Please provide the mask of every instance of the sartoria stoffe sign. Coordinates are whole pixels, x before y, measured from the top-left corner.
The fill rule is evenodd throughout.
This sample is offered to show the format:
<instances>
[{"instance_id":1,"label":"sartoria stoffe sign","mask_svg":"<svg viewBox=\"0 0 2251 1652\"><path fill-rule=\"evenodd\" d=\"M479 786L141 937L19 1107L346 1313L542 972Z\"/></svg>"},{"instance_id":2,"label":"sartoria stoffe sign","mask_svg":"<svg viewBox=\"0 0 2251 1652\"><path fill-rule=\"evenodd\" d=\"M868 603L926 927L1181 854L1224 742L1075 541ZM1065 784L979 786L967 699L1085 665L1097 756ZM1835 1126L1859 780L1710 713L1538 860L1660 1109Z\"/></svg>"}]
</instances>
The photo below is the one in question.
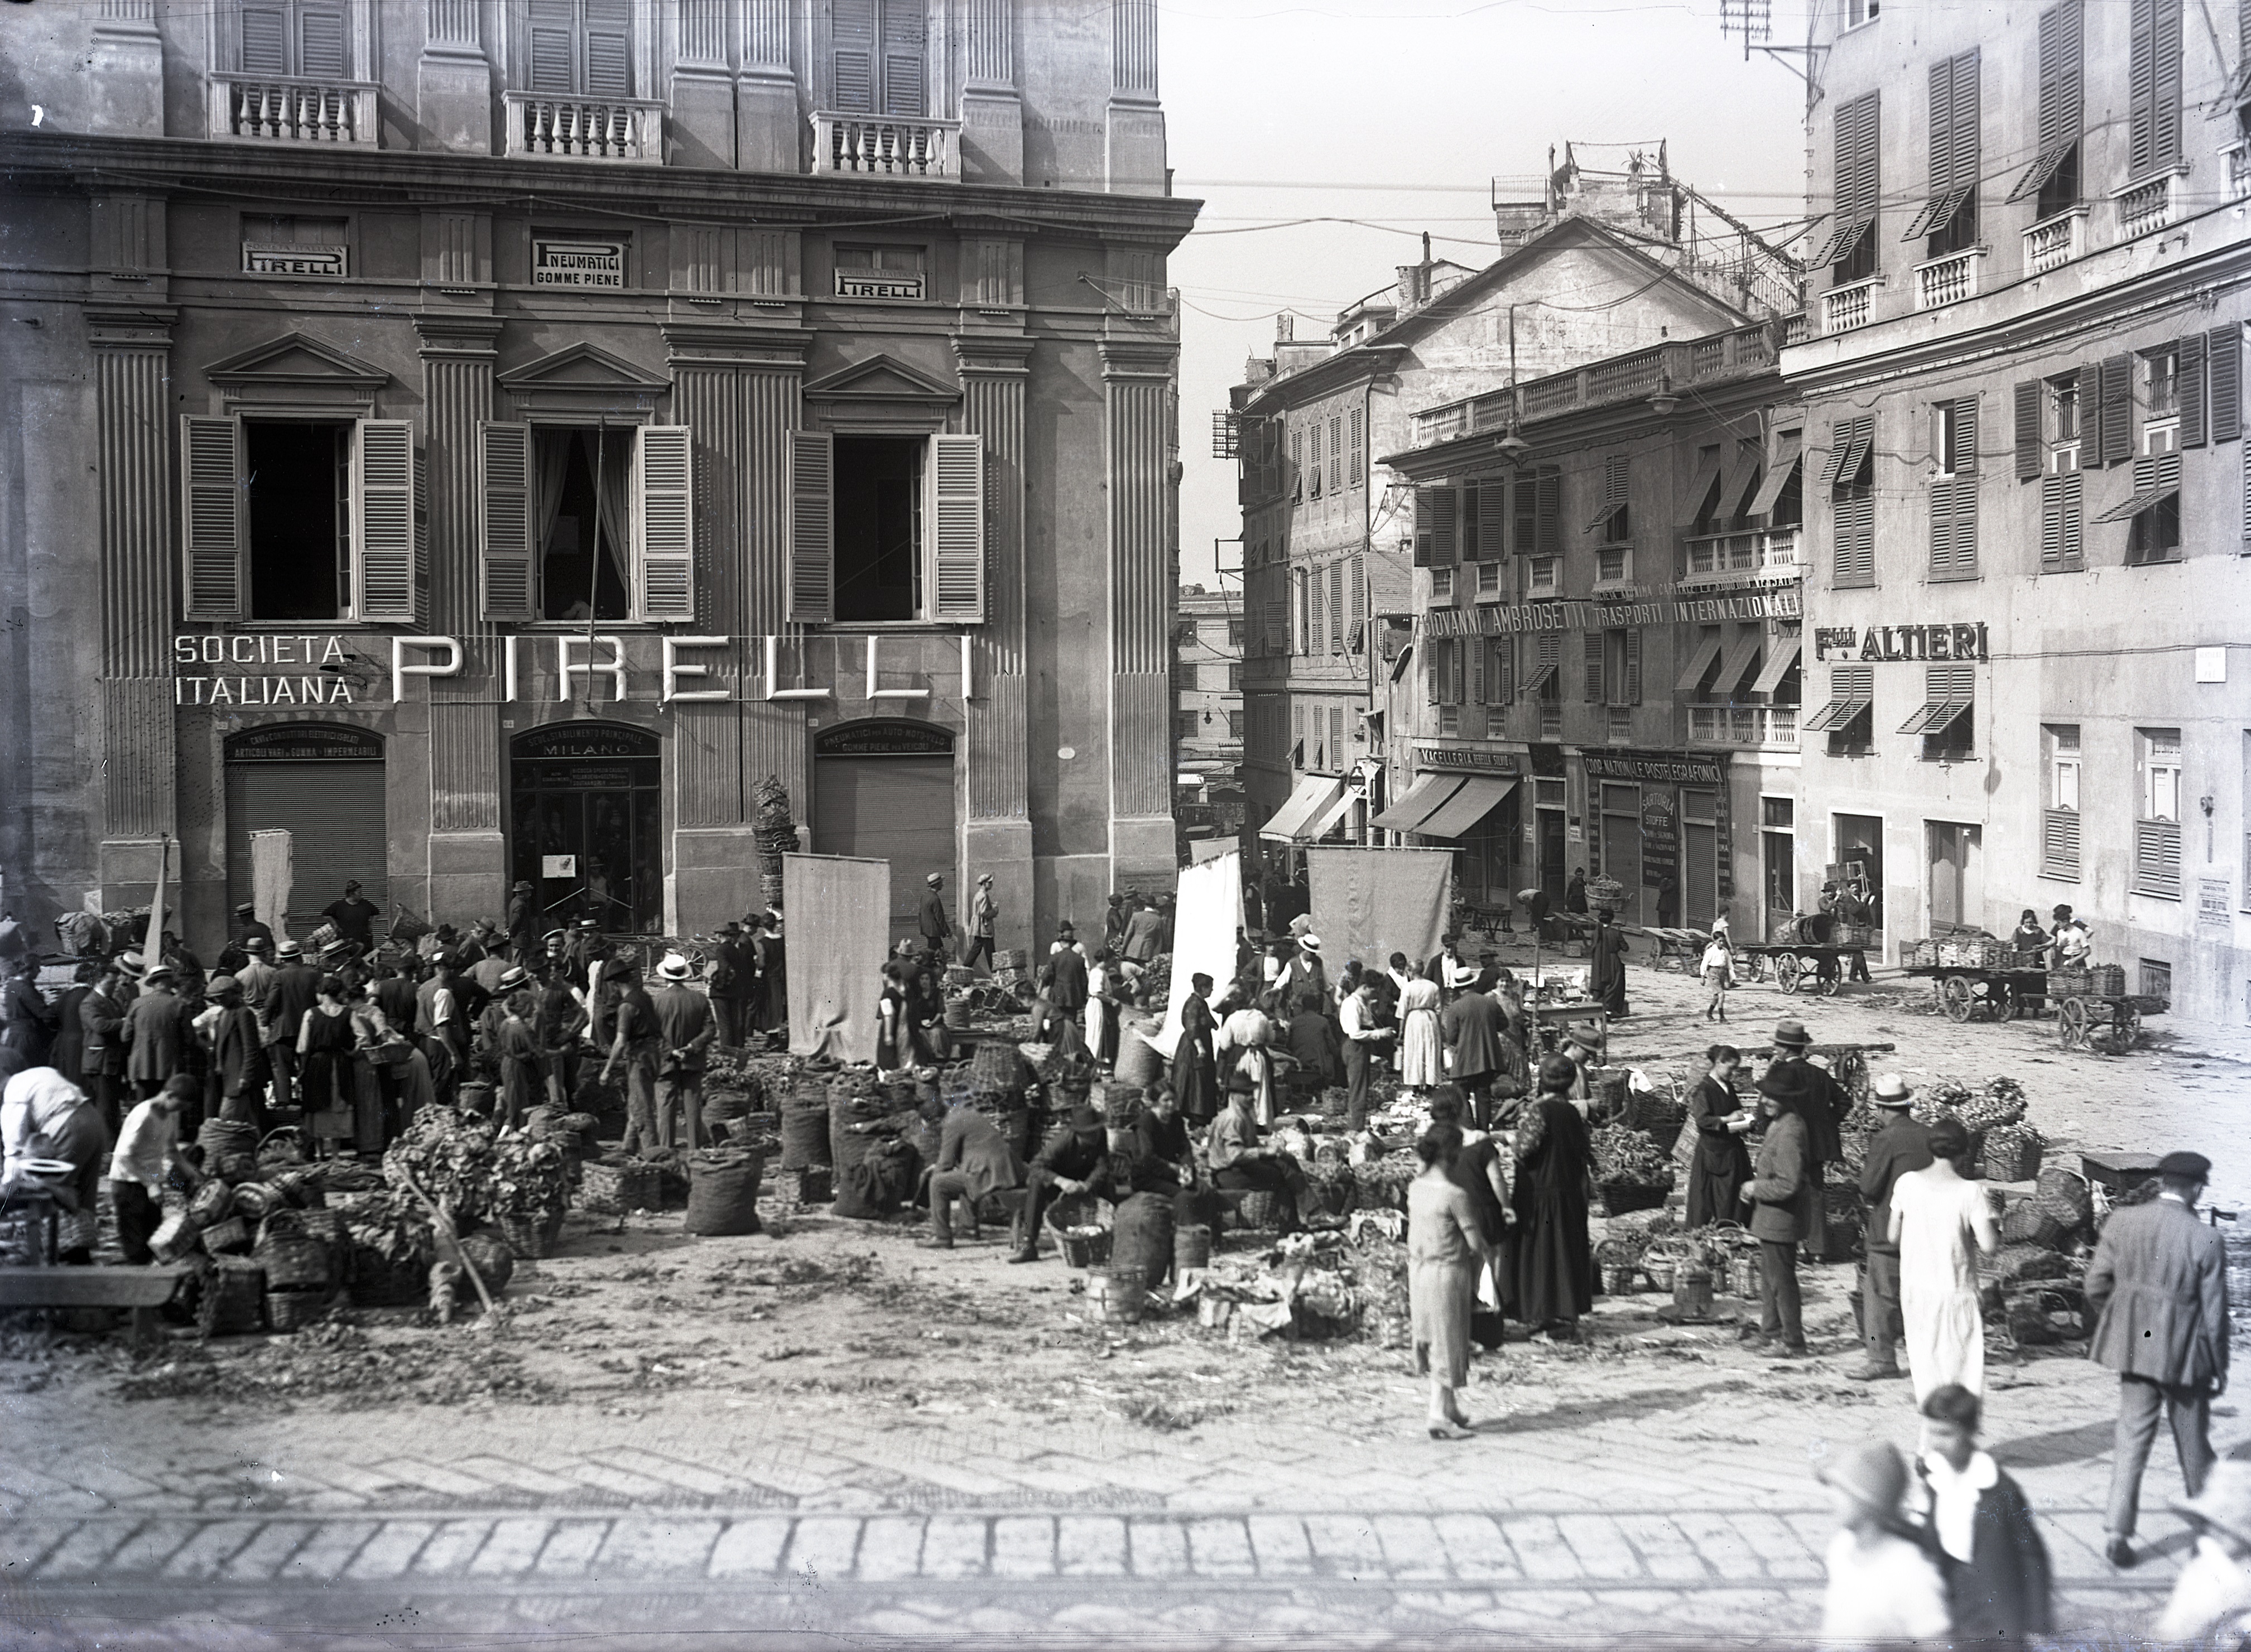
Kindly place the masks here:
<instances>
[{"instance_id":1,"label":"sartoria stoffe sign","mask_svg":"<svg viewBox=\"0 0 2251 1652\"><path fill-rule=\"evenodd\" d=\"M1431 610L1418 618L1424 636L1440 638L1617 628L1676 623L1716 624L1731 620L1797 620L1803 618L1802 598L1794 588L1718 597L1675 598L1620 603L1577 599L1520 605L1480 605L1473 608Z\"/></svg>"},{"instance_id":2,"label":"sartoria stoffe sign","mask_svg":"<svg viewBox=\"0 0 2251 1652\"><path fill-rule=\"evenodd\" d=\"M1867 661L1984 661L1990 660L1988 626L1980 623L1868 627L1815 627L1814 635L1816 661L1835 659Z\"/></svg>"},{"instance_id":3,"label":"sartoria stoffe sign","mask_svg":"<svg viewBox=\"0 0 2251 1652\"><path fill-rule=\"evenodd\" d=\"M624 288L627 245L624 241L538 239L535 241L531 278L535 287L617 289Z\"/></svg>"}]
</instances>

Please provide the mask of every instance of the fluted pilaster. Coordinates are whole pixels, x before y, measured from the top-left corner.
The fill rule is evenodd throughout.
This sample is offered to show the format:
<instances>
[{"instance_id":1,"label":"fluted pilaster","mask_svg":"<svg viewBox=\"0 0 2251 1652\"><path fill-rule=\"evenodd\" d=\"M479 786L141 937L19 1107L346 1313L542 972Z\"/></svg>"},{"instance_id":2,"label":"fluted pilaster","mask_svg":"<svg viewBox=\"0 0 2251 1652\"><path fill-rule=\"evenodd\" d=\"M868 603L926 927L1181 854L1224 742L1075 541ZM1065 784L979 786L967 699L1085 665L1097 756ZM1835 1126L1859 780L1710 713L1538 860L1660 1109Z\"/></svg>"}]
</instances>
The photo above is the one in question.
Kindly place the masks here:
<instances>
[{"instance_id":1,"label":"fluted pilaster","mask_svg":"<svg viewBox=\"0 0 2251 1652\"><path fill-rule=\"evenodd\" d=\"M1025 421L1032 339L957 335L955 348L964 393L963 430L985 438L987 508L987 619L973 648L977 695L966 707L969 746L968 791L971 818L1022 817L1028 812L1024 480Z\"/></svg>"},{"instance_id":2,"label":"fluted pilaster","mask_svg":"<svg viewBox=\"0 0 2251 1652\"><path fill-rule=\"evenodd\" d=\"M95 360L101 499L100 597L102 615L104 834L105 840L143 840L177 831L170 638L175 613L169 458L173 415L169 396L168 359L174 311L89 309L87 315Z\"/></svg>"},{"instance_id":3,"label":"fluted pilaster","mask_svg":"<svg viewBox=\"0 0 2251 1652\"><path fill-rule=\"evenodd\" d=\"M1105 386L1109 523L1109 646L1112 702L1112 812L1115 818L1169 816L1171 810L1170 685L1170 624L1175 605L1169 518L1172 374L1177 353L1168 342L1106 342L1102 348Z\"/></svg>"}]
</instances>

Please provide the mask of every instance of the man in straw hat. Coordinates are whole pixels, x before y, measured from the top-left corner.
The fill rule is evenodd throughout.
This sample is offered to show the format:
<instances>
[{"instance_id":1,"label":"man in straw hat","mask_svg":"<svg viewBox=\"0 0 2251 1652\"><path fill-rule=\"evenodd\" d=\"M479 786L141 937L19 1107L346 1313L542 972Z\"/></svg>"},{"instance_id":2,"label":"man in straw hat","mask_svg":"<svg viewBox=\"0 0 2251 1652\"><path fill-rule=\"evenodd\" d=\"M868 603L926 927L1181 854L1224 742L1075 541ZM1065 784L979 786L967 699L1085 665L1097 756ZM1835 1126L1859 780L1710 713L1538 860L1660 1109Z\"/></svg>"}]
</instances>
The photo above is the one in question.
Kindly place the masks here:
<instances>
[{"instance_id":1,"label":"man in straw hat","mask_svg":"<svg viewBox=\"0 0 2251 1652\"><path fill-rule=\"evenodd\" d=\"M918 925L925 965L935 972L942 968L952 929L945 913L942 895L944 880L940 874L932 871L925 876L926 889L920 906Z\"/></svg>"},{"instance_id":2,"label":"man in straw hat","mask_svg":"<svg viewBox=\"0 0 2251 1652\"><path fill-rule=\"evenodd\" d=\"M700 1106L708 1049L716 1038L717 1028L710 1001L689 985L694 971L687 958L676 952L667 952L655 971L663 985L650 996L661 1044L656 1099L657 1135L660 1144L690 1151L704 1144Z\"/></svg>"},{"instance_id":3,"label":"man in straw hat","mask_svg":"<svg viewBox=\"0 0 2251 1652\"><path fill-rule=\"evenodd\" d=\"M1859 1188L1867 1210L1865 1277L1862 1286L1862 1331L1867 1357L1862 1366L1846 1374L1853 1380L1868 1381L1901 1378L1895 1351L1902 1334L1899 1245L1888 1237L1892 1192L1900 1175L1928 1168L1933 1162L1929 1128L1910 1116L1914 1092L1899 1073L1887 1073L1877 1077L1869 1096L1882 1122L1867 1142Z\"/></svg>"},{"instance_id":4,"label":"man in straw hat","mask_svg":"<svg viewBox=\"0 0 2251 1652\"><path fill-rule=\"evenodd\" d=\"M2161 1194L2148 1204L2116 1209L2106 1224L2083 1282L2087 1302L2097 1315L2088 1356L2119 1373L2121 1397L2112 1480L2105 1519L2106 1556L2114 1566L2132 1566L2140 1485L2162 1413L2170 1422L2185 1484L2192 1497L2200 1493L2215 1459L2210 1439L2210 1404L2226 1391L2231 1336L2224 1247L2217 1233L2198 1220L2193 1210L2208 1180L2211 1163L2200 1154L2178 1151L2160 1159Z\"/></svg>"},{"instance_id":5,"label":"man in straw hat","mask_svg":"<svg viewBox=\"0 0 2251 1652\"><path fill-rule=\"evenodd\" d=\"M126 1071L138 1097L146 1100L160 1093L168 1080L181 1070L184 1053L192 1036L190 1014L185 1003L177 995L175 973L170 966L160 964L147 970L142 978L142 994L128 1006L121 1032L128 1053Z\"/></svg>"},{"instance_id":6,"label":"man in straw hat","mask_svg":"<svg viewBox=\"0 0 2251 1652\"><path fill-rule=\"evenodd\" d=\"M1907 1520L1902 1504L1908 1481L1906 1467L1894 1446L1880 1441L1868 1442L1817 1470L1817 1476L1829 1489L1840 1527L1826 1550L1827 1586L1824 1601L1822 1640L1846 1645L1907 1643L1944 1637L1952 1627L1940 1571Z\"/></svg>"},{"instance_id":7,"label":"man in straw hat","mask_svg":"<svg viewBox=\"0 0 2251 1652\"><path fill-rule=\"evenodd\" d=\"M2194 1549L2153 1632L2156 1640L2169 1643L2179 1642L2227 1646L2251 1631L2251 1462L2223 1461L2214 1464L2200 1493L2172 1506L2199 1528Z\"/></svg>"},{"instance_id":8,"label":"man in straw hat","mask_svg":"<svg viewBox=\"0 0 2251 1652\"><path fill-rule=\"evenodd\" d=\"M988 971L993 967L997 923L997 902L994 893L994 875L988 872L978 874L968 925L971 940L963 959L965 966L974 967L981 956Z\"/></svg>"}]
</instances>

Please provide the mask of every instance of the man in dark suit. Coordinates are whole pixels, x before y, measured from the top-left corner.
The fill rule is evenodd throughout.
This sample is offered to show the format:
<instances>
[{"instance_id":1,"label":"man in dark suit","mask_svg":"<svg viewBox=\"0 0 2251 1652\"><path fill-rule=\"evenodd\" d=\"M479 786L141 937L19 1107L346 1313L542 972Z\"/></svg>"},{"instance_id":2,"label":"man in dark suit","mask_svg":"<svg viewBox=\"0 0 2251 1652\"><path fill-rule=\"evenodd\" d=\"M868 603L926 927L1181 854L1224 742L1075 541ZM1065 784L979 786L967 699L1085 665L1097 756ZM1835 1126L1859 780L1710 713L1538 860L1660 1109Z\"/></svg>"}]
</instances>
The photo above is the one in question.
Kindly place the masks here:
<instances>
[{"instance_id":1,"label":"man in dark suit","mask_svg":"<svg viewBox=\"0 0 2251 1652\"><path fill-rule=\"evenodd\" d=\"M1862 1330L1867 1358L1862 1366L1846 1374L1853 1380L1869 1381L1900 1378L1903 1374L1896 1362L1896 1346L1902 1335L1899 1246L1889 1236L1891 1193L1901 1175L1929 1167L1933 1162L1929 1128L1909 1115L1914 1093L1899 1074L1880 1075L1868 1097L1885 1121L1867 1141L1859 1186L1867 1213L1866 1231L1866 1274L1862 1295Z\"/></svg>"},{"instance_id":2,"label":"man in dark suit","mask_svg":"<svg viewBox=\"0 0 2251 1652\"><path fill-rule=\"evenodd\" d=\"M717 1023L717 1041L728 1048L738 1048L745 1043L745 1017L757 976L751 951L738 920L727 921L715 946L709 983L710 1006Z\"/></svg>"},{"instance_id":3,"label":"man in dark suit","mask_svg":"<svg viewBox=\"0 0 2251 1652\"><path fill-rule=\"evenodd\" d=\"M920 906L918 927L921 937L924 966L936 972L942 968L952 932L942 900L943 879L940 874L932 873L926 876L926 889Z\"/></svg>"},{"instance_id":4,"label":"man in dark suit","mask_svg":"<svg viewBox=\"0 0 2251 1652\"><path fill-rule=\"evenodd\" d=\"M121 973L114 961L103 964L91 991L79 1006L83 1040L81 1055L82 1083L114 1139L122 1123L121 1098L126 1056L123 1026L128 1002Z\"/></svg>"},{"instance_id":5,"label":"man in dark suit","mask_svg":"<svg viewBox=\"0 0 2251 1652\"><path fill-rule=\"evenodd\" d=\"M159 964L149 969L143 978L143 992L128 1008L121 1031L128 1053L127 1071L140 1099L149 1099L163 1090L168 1079L182 1070L184 1053L192 1036L190 1015L184 1002L177 995L175 971L168 965Z\"/></svg>"},{"instance_id":6,"label":"man in dark suit","mask_svg":"<svg viewBox=\"0 0 2251 1652\"><path fill-rule=\"evenodd\" d=\"M934 1110L941 1114L938 1144L928 1189L931 1234L925 1243L932 1248L952 1248L951 1206L957 1198L966 1206L968 1237L978 1238L977 1205L988 1195L1023 1185L1026 1168L992 1119L965 1102L948 1107L933 1100L923 1111L928 1120Z\"/></svg>"},{"instance_id":7,"label":"man in dark suit","mask_svg":"<svg viewBox=\"0 0 2251 1652\"><path fill-rule=\"evenodd\" d=\"M1035 1028L1035 1037L1046 1037L1044 1022L1051 1019L1070 1022L1083 1014L1089 994L1089 980L1086 957L1079 949L1071 926L1067 923L1061 927L1056 944L1049 959L1045 999L1048 1014L1037 1018L1042 1024Z\"/></svg>"},{"instance_id":8,"label":"man in dark suit","mask_svg":"<svg viewBox=\"0 0 2251 1652\"><path fill-rule=\"evenodd\" d=\"M1033 1161L1025 1184L1029 1190L1019 1246L1008 1260L1017 1264L1039 1261L1039 1234L1046 1210L1058 1193L1080 1193L1103 1167L1107 1156L1107 1133L1102 1116L1090 1106L1075 1107L1066 1125L1049 1137Z\"/></svg>"},{"instance_id":9,"label":"man in dark suit","mask_svg":"<svg viewBox=\"0 0 2251 1652\"><path fill-rule=\"evenodd\" d=\"M1506 1036L1506 1017L1490 989L1493 983L1481 974L1477 990L1463 992L1444 1009L1440 1019L1441 1042L1451 1057L1448 1075L1469 1100L1476 1129L1491 1129L1491 1092L1495 1075L1504 1068L1500 1041Z\"/></svg>"},{"instance_id":10,"label":"man in dark suit","mask_svg":"<svg viewBox=\"0 0 2251 1652\"><path fill-rule=\"evenodd\" d=\"M321 973L303 962L301 945L293 939L280 944L280 965L267 985L260 1014L266 1033L275 1107L287 1109L295 1105L296 1046L301 1019L315 1002Z\"/></svg>"},{"instance_id":11,"label":"man in dark suit","mask_svg":"<svg viewBox=\"0 0 2251 1652\"><path fill-rule=\"evenodd\" d=\"M528 968L535 960L539 944L540 914L535 887L528 879L515 881L506 911L508 938L514 960Z\"/></svg>"},{"instance_id":12,"label":"man in dark suit","mask_svg":"<svg viewBox=\"0 0 2251 1652\"><path fill-rule=\"evenodd\" d=\"M2209 1178L2210 1164L2202 1155L2183 1151L2160 1160L2161 1192L2156 1200L2114 1211L2104 1227L2083 1283L2088 1303L2097 1315L2088 1357L2119 1372L2122 1398L2106 1521L2106 1557L2115 1567L2132 1566L2140 1484L2162 1413L2170 1422L2185 1485L2192 1499L2200 1492L2215 1458L2210 1438L2210 1404L2227 1391L2231 1333L2224 1246L2217 1232L2197 1219L2194 1209Z\"/></svg>"}]
</instances>

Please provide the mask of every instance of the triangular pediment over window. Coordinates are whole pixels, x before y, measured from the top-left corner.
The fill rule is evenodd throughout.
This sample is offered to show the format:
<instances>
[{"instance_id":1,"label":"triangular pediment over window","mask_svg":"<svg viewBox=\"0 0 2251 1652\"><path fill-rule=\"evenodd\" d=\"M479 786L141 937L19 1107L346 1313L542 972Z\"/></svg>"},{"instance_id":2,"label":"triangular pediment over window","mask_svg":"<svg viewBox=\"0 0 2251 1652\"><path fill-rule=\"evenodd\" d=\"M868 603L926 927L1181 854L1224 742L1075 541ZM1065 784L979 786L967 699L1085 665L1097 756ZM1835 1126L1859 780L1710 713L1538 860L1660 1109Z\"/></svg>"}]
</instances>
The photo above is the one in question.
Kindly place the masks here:
<instances>
[{"instance_id":1,"label":"triangular pediment over window","mask_svg":"<svg viewBox=\"0 0 2251 1652\"><path fill-rule=\"evenodd\" d=\"M294 332L216 363L205 370L207 379L237 391L245 388L289 386L372 391L390 382L390 373L305 334Z\"/></svg>"},{"instance_id":2,"label":"triangular pediment over window","mask_svg":"<svg viewBox=\"0 0 2251 1652\"><path fill-rule=\"evenodd\" d=\"M498 375L498 384L513 391L667 391L672 388L670 379L648 373L631 363L589 344L582 343L552 353L526 365Z\"/></svg>"},{"instance_id":3,"label":"triangular pediment over window","mask_svg":"<svg viewBox=\"0 0 2251 1652\"><path fill-rule=\"evenodd\" d=\"M835 402L930 402L952 404L961 397L958 385L924 372L887 354L879 354L807 384L802 392L806 399Z\"/></svg>"}]
</instances>

